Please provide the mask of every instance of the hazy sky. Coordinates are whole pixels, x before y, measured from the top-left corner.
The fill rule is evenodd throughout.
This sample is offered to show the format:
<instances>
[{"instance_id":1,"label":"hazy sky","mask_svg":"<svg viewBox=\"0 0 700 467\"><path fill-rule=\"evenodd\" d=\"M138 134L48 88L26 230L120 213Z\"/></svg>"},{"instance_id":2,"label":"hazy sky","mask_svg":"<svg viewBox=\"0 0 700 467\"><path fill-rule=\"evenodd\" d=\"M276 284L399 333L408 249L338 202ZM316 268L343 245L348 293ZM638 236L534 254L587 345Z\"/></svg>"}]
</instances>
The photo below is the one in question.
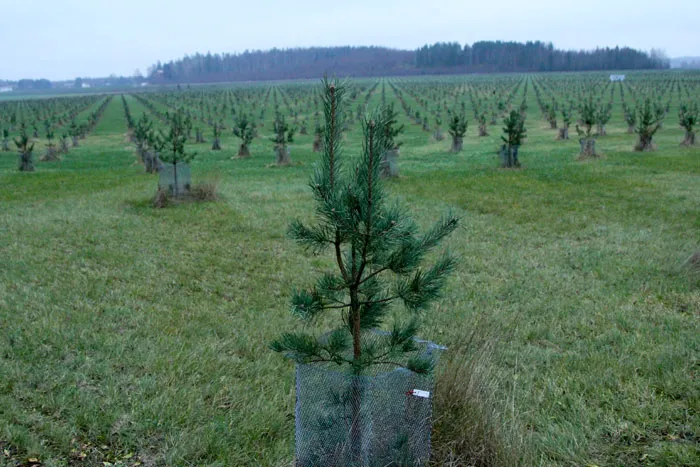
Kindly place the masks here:
<instances>
[{"instance_id":1,"label":"hazy sky","mask_svg":"<svg viewBox=\"0 0 700 467\"><path fill-rule=\"evenodd\" d=\"M0 79L47 78L53 80L105 76L112 74L132 75L137 68L143 72L157 60L166 61L197 52L241 52L245 50L320 45L380 45L409 49L439 41L457 41L463 44L481 40L551 40L557 48L574 49L624 45L645 50L655 47L665 50L669 56L700 55L700 0L591 0L584 2L553 0L503 0L472 2L464 0L350 0L340 1L318 0L226 0L2 0L0 32Z\"/></svg>"}]
</instances>

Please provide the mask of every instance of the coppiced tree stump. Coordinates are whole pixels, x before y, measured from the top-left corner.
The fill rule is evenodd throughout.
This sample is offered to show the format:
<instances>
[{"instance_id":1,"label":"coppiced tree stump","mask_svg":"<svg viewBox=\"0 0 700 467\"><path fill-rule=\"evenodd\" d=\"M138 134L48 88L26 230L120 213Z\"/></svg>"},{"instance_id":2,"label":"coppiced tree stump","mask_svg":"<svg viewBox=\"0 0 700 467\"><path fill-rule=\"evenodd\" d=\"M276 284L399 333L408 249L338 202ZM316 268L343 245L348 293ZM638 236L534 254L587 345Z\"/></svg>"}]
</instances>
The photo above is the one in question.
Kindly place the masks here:
<instances>
[{"instance_id":1,"label":"coppiced tree stump","mask_svg":"<svg viewBox=\"0 0 700 467\"><path fill-rule=\"evenodd\" d=\"M569 140L569 128L559 128L558 131L557 137L556 139L560 141L565 140Z\"/></svg>"}]
</instances>

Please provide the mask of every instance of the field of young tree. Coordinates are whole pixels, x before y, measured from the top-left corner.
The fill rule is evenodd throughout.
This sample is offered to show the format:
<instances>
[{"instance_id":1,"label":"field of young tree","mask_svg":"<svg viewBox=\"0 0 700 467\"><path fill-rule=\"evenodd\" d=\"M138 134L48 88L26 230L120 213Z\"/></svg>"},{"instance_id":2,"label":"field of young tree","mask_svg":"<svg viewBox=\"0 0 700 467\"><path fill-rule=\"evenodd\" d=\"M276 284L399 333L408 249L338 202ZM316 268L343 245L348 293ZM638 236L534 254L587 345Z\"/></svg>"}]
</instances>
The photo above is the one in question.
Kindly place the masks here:
<instances>
[{"instance_id":1,"label":"field of young tree","mask_svg":"<svg viewBox=\"0 0 700 467\"><path fill-rule=\"evenodd\" d=\"M293 365L270 347L284 330L316 330L290 315L290 298L332 266L331 256L311 254L288 237L291 220L311 221L316 210L309 182L318 167L327 132L319 81L152 87L134 93L0 100L0 466L294 465L295 391ZM382 173L386 195L409 208L420 228L435 224L447 210L459 218L459 226L444 242L457 259L439 300L422 314L420 336L448 347L436 371L432 457L434 465L638 465L689 466L700 465L700 149L696 136L700 101L700 72L635 71L614 82L608 73L520 74L361 79L348 81L342 123L345 157L351 161L363 152L363 117L377 107L392 124ZM176 178L171 189L158 186L166 165Z\"/></svg>"}]
</instances>

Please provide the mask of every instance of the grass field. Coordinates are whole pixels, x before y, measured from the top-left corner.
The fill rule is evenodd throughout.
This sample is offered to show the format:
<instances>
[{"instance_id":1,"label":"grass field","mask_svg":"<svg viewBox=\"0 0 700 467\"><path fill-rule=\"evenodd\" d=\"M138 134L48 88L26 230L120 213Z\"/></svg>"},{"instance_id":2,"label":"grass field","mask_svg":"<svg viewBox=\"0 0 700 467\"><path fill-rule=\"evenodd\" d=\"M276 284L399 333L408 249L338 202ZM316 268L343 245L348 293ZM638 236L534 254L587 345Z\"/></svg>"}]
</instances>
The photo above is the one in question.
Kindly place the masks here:
<instances>
[{"instance_id":1,"label":"grass field","mask_svg":"<svg viewBox=\"0 0 700 467\"><path fill-rule=\"evenodd\" d=\"M219 153L202 144L192 166L193 181L216 180L222 200L157 209L151 206L158 178L144 174L129 143L121 99L114 97L92 136L57 162L36 162L36 173L18 173L15 153L0 153L0 465L25 465L31 457L46 465L282 465L292 462L294 427L293 365L267 348L278 332L299 326L287 312L292 288L308 286L329 263L327 257L310 257L285 236L292 217L309 218L314 211L308 181L317 156L311 152L312 136L299 136L292 146L292 167L274 168L272 142L256 138L250 159L235 159L237 141L226 131ZM462 227L447 243L461 261L441 303L428 316L423 336L454 348L472 333L474 353L488 344L495 387L492 399L522 434L528 462L538 465L700 465L700 281L682 269L683 261L700 248L700 149L678 147L682 136L673 111L656 139L656 152L636 153L617 104L606 136L597 140L603 159L577 162L578 141L556 142L531 96L527 143L521 149L522 170L498 169L499 124L490 128L491 136L478 139L471 123L462 154L448 154L449 141L437 142L408 121L400 161L401 178L388 182L388 190L410 208L424 226L450 208L462 217ZM355 125L346 143L349 155L360 152L359 126ZM136 117L145 110L131 95L126 97Z\"/></svg>"}]
</instances>

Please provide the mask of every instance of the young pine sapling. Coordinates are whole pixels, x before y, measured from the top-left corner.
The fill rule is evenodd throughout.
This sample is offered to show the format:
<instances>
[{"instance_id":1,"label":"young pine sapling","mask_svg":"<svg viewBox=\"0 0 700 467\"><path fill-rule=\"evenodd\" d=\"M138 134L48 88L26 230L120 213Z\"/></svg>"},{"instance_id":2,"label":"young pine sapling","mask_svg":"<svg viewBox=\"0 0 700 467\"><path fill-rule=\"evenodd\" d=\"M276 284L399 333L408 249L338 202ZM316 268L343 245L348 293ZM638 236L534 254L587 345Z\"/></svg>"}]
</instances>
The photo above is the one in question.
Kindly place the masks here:
<instances>
[{"instance_id":1,"label":"young pine sapling","mask_svg":"<svg viewBox=\"0 0 700 467\"><path fill-rule=\"evenodd\" d=\"M581 159L598 157L595 147L596 140L593 131L593 127L596 123L597 106L591 94L579 105L579 121L581 125L577 124L576 129L579 136L580 148L579 158Z\"/></svg>"},{"instance_id":2,"label":"young pine sapling","mask_svg":"<svg viewBox=\"0 0 700 467\"><path fill-rule=\"evenodd\" d=\"M526 132L524 125L525 120L521 113L513 109L508 116L504 120L504 126L503 130L504 134L501 138L504 143L501 149L502 168L515 168L520 167L520 163L518 157L519 148L525 138Z\"/></svg>"},{"instance_id":3,"label":"young pine sapling","mask_svg":"<svg viewBox=\"0 0 700 467\"><path fill-rule=\"evenodd\" d=\"M348 423L351 464L361 465L363 440L368 431L361 407L365 396L361 377L377 366L402 367L419 374L431 373L433 360L416 353L415 337L422 315L439 296L448 275L454 269L455 259L446 253L425 270L420 266L427 254L458 227L458 220L448 213L425 234L419 235L417 226L405 210L387 200L380 174L381 156L392 144L387 138L387 111L376 112L362 121L363 145L361 157L354 161L346 161L344 156L341 115L344 107L345 87L335 82L324 81L323 104L325 119L323 156L310 184L317 207L318 223L312 226L295 220L289 227L289 236L315 254L330 251L335 261L335 270L325 273L311 289L294 292L291 308L292 314L310 324L317 323L327 311L338 312L340 324L323 336L304 332L283 334L270 345L273 350L285 354L300 363L325 366L344 372L352 377L350 414ZM400 319L394 311L393 304L401 304L409 313L409 319ZM387 334L376 334L374 330L386 324L390 316L394 317Z\"/></svg>"},{"instance_id":4,"label":"young pine sapling","mask_svg":"<svg viewBox=\"0 0 700 467\"><path fill-rule=\"evenodd\" d=\"M26 132L24 124L21 125L19 138L14 138L14 142L18 149L19 154L19 171L28 172L34 171L33 158L34 143L30 143L30 139Z\"/></svg>"},{"instance_id":5,"label":"young pine sapling","mask_svg":"<svg viewBox=\"0 0 700 467\"><path fill-rule=\"evenodd\" d=\"M652 151L654 148L653 137L661 126L665 111L656 105L656 108L648 97L642 103L638 104L636 111L637 115L637 126L635 130L638 136L638 140L635 146L635 151Z\"/></svg>"},{"instance_id":6,"label":"young pine sapling","mask_svg":"<svg viewBox=\"0 0 700 467\"><path fill-rule=\"evenodd\" d=\"M243 158L251 157L250 147L255 135L255 129L252 121L246 114L242 114L237 119L233 128L233 134L241 140L239 148L238 157Z\"/></svg>"},{"instance_id":7,"label":"young pine sapling","mask_svg":"<svg viewBox=\"0 0 700 467\"><path fill-rule=\"evenodd\" d=\"M169 127L167 131L160 130L156 142L156 148L160 155L161 161L173 164L174 183L171 190L171 194L176 198L180 197L186 193L180 191L178 180L178 164L183 164L191 161L196 155L196 153L186 151L185 146L187 140L187 136L192 125L189 117L185 117L181 111L178 110L168 115L168 121ZM185 192L189 188L185 186Z\"/></svg>"},{"instance_id":8,"label":"young pine sapling","mask_svg":"<svg viewBox=\"0 0 700 467\"><path fill-rule=\"evenodd\" d=\"M468 121L465 114L460 114L456 112L452 112L447 130L452 138L452 143L451 152L456 153L460 152L463 148L463 140L468 128Z\"/></svg>"},{"instance_id":9,"label":"young pine sapling","mask_svg":"<svg viewBox=\"0 0 700 467\"><path fill-rule=\"evenodd\" d=\"M697 102L692 102L688 104L683 103L680 105L679 116L679 122L681 127L685 129L685 136L681 145L686 146L692 146L696 144L696 136L695 129L698 124L700 115L699 108Z\"/></svg>"},{"instance_id":10,"label":"young pine sapling","mask_svg":"<svg viewBox=\"0 0 700 467\"><path fill-rule=\"evenodd\" d=\"M269 139L275 144L276 161L277 165L289 165L291 162L288 144L294 141L293 137L295 132L295 128L291 127L286 123L284 115L277 111L273 125L273 130L274 136Z\"/></svg>"}]
</instances>

